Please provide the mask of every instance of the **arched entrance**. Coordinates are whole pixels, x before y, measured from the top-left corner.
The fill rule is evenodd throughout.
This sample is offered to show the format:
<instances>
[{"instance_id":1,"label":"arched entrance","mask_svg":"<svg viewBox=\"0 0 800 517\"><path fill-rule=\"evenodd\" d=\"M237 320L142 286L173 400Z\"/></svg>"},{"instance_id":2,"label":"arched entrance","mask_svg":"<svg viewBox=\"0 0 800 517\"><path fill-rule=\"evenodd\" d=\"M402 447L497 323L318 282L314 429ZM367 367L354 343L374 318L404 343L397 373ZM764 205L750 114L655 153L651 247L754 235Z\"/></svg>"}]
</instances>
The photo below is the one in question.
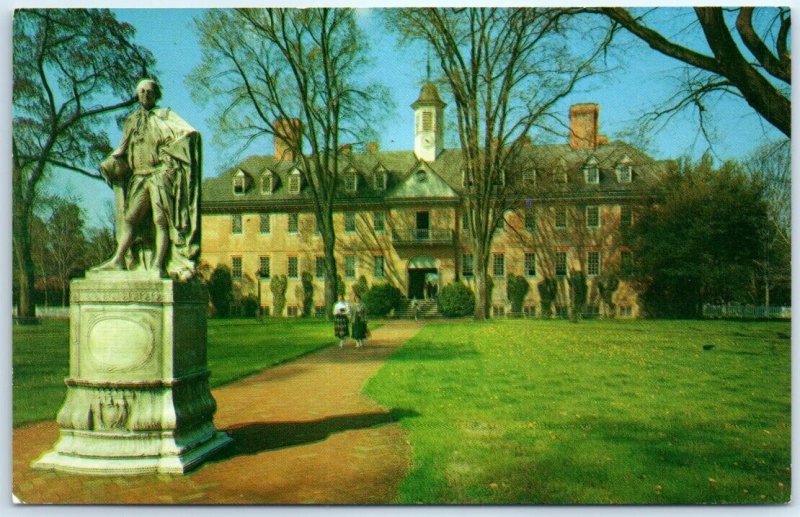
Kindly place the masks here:
<instances>
[{"instance_id":1,"label":"arched entrance","mask_svg":"<svg viewBox=\"0 0 800 517\"><path fill-rule=\"evenodd\" d=\"M408 261L408 298L425 299L430 292L426 289L426 284L436 284L438 287L438 275L437 260L432 257L426 256L418 256Z\"/></svg>"}]
</instances>

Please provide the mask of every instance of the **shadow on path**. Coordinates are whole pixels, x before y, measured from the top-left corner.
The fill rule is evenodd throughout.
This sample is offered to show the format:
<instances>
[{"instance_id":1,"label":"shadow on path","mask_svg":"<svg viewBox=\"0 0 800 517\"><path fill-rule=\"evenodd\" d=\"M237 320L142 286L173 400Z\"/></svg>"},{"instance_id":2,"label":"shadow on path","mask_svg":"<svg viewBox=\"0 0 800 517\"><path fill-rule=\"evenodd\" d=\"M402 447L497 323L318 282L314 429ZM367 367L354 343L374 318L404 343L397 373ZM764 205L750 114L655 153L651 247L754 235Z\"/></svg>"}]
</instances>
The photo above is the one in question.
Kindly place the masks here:
<instances>
[{"instance_id":1,"label":"shadow on path","mask_svg":"<svg viewBox=\"0 0 800 517\"><path fill-rule=\"evenodd\" d=\"M237 424L223 430L233 439L233 444L221 451L210 460L214 462L224 461L242 455L253 455L266 451L316 442L326 439L330 434L351 430L364 429L401 421L401 419L419 416L416 411L404 409L393 409L389 411L334 416L316 420L293 422L256 422Z\"/></svg>"}]
</instances>

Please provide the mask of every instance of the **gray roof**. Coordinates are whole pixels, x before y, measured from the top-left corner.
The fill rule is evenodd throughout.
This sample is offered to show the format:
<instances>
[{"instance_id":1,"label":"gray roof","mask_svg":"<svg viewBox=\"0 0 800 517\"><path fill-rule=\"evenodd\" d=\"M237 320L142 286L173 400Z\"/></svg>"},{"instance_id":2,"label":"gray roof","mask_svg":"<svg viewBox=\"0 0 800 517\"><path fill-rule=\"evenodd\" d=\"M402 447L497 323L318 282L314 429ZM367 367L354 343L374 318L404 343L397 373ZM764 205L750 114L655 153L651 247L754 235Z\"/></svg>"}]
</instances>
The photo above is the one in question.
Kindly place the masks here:
<instances>
[{"instance_id":1,"label":"gray roof","mask_svg":"<svg viewBox=\"0 0 800 517\"><path fill-rule=\"evenodd\" d=\"M613 197L639 196L652 194L657 180L665 168L667 162L656 161L634 147L622 142L614 141L599 146L594 150L574 150L568 144L528 145L523 150L524 161L537 171L536 185L531 188L530 197L542 199L608 196ZM403 200L410 200L404 181L421 168L435 174L459 196L468 193L462 184L463 156L460 149L444 149L433 163L420 162L412 151L397 151L355 152L342 156L339 162L341 184L337 192L337 203L345 206L354 203L391 203L394 190L404 188ZM290 193L288 179L292 170L300 166L298 162L277 160L272 156L251 156L219 176L204 181L202 192L204 210L212 211L239 208L274 210L306 206L312 201L308 188L304 185L299 194ZM614 169L627 158L633 168L633 180L629 183L619 183ZM261 177L269 171L277 177L277 186L271 194L261 193ZM599 168L600 175L599 184L587 185L583 177L583 168L590 165ZM356 171L358 182L357 192L348 192L343 185L343 172ZM244 193L235 194L233 190L233 178L240 171L247 176L248 187ZM547 181L559 175L561 170L566 171L569 180L565 183ZM380 172L386 174L386 190L378 187ZM420 200L435 201L421 191ZM441 201L452 202L452 197L442 196Z\"/></svg>"}]
</instances>

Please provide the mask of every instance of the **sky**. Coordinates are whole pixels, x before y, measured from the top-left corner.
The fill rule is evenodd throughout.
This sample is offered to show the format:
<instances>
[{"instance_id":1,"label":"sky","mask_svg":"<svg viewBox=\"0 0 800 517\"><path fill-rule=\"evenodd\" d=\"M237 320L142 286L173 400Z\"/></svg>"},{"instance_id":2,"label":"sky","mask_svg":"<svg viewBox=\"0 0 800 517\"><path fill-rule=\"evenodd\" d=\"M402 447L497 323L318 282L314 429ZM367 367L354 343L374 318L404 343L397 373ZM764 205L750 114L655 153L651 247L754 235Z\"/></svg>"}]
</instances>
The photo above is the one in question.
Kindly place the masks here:
<instances>
[{"instance_id":1,"label":"sky","mask_svg":"<svg viewBox=\"0 0 800 517\"><path fill-rule=\"evenodd\" d=\"M213 141L214 122L211 118L211 107L196 103L192 98L186 78L201 61L193 19L203 15L203 9L158 9L118 8L113 10L119 20L129 23L136 28L135 42L152 50L157 62L157 75L162 85L163 95L160 105L171 108L201 132L204 143L204 178L217 176L250 154L271 154L272 138L264 137L239 154L234 153L241 143L221 146ZM641 115L658 102L668 98L677 86L675 80L681 73L682 65L653 51L631 37L623 35L622 42L627 44L626 50L611 57L609 64L615 66L613 71L586 82L556 108L556 113L566 121L569 105L591 101L600 105L600 132L612 139L629 139L628 131L638 126ZM413 112L409 105L416 99L426 74L426 53L424 49L399 48L395 36L383 29L376 9L360 9L358 19L370 42L373 62L368 71L369 79L383 82L390 90L395 111L382 124L379 143L382 150L413 149ZM714 108L713 152L719 160L743 158L766 139L780 138L780 134L756 115L743 101L727 99ZM701 136L695 114L686 110L648 134L647 150L654 158L663 159L685 156L698 157L709 149L709 143ZM48 186L51 192L70 195L80 199L87 212L87 224L94 226L108 219L103 205L111 205L112 191L102 182L85 179L78 175L64 172L54 175ZM120 129L110 124L110 136L113 145L119 141ZM451 132L446 139L446 147L457 146L456 136ZM453 107L447 107L445 117L454 120ZM674 18L675 26L682 25L683 18ZM676 10L665 13L670 19L676 16Z\"/></svg>"}]
</instances>

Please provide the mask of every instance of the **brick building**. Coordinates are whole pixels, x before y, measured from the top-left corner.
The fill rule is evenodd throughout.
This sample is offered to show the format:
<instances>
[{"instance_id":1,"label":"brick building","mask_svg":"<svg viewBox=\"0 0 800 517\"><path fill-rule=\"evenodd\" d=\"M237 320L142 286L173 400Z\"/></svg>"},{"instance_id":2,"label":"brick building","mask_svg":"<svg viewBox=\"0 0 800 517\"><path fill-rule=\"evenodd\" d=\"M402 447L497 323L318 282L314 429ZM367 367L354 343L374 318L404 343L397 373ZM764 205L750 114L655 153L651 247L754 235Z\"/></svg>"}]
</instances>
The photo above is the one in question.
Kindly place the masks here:
<instances>
[{"instance_id":1,"label":"brick building","mask_svg":"<svg viewBox=\"0 0 800 517\"><path fill-rule=\"evenodd\" d=\"M618 277L630 255L621 238L621 227L632 224L638 206L651 202L654 184L664 165L624 142L610 142L598 132L599 108L596 104L578 104L570 109L571 132L567 144L525 145L525 162L531 164L518 179L519 203L507 212L493 240L488 274L493 278L492 313L499 316L509 310L505 279L511 273L524 276L531 286L524 305L527 315L541 314L538 284L547 277L557 280L556 311L563 316L570 304L567 278L571 272L582 271L589 281L588 312L630 317L638 316L637 294L623 279L612 296L614 307L602 302L597 284L608 277ZM443 148L445 106L433 85L426 82L412 107L415 111L414 150L380 151L375 143L358 152L345 146L334 218L337 238L337 268L348 289L363 275L369 284L391 282L409 298L422 298L427 281L442 286L458 280L473 286L473 262L462 203L469 194L464 181L461 150ZM314 276L316 312L322 312L324 266L322 240L316 228L313 206L293 156L276 140L273 156L252 156L219 176L204 181L202 196L203 260L212 268L220 263L230 266L240 293L257 297L261 306L269 311L273 304L269 284L272 275L288 275L285 315L294 316L302 311L300 276L305 270ZM298 123L283 121L280 126L290 132Z\"/></svg>"}]
</instances>

